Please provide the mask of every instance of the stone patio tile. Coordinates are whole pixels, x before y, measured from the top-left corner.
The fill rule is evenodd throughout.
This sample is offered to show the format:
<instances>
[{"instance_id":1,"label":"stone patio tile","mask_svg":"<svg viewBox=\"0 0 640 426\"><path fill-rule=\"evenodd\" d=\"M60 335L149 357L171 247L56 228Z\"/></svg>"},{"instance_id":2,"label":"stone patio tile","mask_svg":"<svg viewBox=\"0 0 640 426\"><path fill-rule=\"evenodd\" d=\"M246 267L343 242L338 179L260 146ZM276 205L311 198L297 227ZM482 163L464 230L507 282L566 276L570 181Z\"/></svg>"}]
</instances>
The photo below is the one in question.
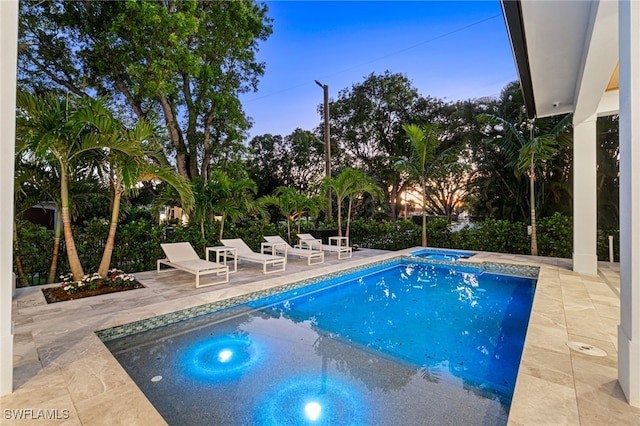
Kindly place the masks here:
<instances>
[{"instance_id":1,"label":"stone patio tile","mask_svg":"<svg viewBox=\"0 0 640 426\"><path fill-rule=\"evenodd\" d=\"M148 400L135 384L129 383L90 398L75 402L78 416L83 425L100 426L157 426L166 425L165 421L157 412ZM120 408L114 411L114 407Z\"/></svg>"}]
</instances>

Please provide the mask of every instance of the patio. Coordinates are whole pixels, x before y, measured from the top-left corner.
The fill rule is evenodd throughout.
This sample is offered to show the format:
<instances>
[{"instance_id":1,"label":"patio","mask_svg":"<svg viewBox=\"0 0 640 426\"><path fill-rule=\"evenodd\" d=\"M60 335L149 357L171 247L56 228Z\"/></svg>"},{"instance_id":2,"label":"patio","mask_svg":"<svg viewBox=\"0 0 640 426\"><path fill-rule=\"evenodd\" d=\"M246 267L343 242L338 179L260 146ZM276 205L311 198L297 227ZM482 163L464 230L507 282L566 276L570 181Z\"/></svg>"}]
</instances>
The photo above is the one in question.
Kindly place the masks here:
<instances>
[{"instance_id":1,"label":"patio","mask_svg":"<svg viewBox=\"0 0 640 426\"><path fill-rule=\"evenodd\" d=\"M305 260L290 260L286 271L265 276L257 265L241 263L237 273L230 275L230 283L195 289L193 275L178 271L158 274L154 271L135 274L147 288L47 305L39 288L18 289L13 302L13 319L15 323L14 367L14 393L0 398L3 420L16 424L40 424L45 417L49 424L122 425L157 425L165 422L94 333L94 331L248 293L254 291L391 257L412 251L390 252L364 249L353 253L353 258L339 261L334 255L327 256L325 264L308 266ZM509 420L512 425L543 424L640 424L640 409L628 405L617 381L617 327L619 323L619 265L600 262L598 276L587 276L573 272L571 259L542 258L494 253L480 253L471 260L541 266L538 284ZM569 348L568 342L578 342L606 352L606 356L594 356ZM19 414L27 419L20 421L15 419Z\"/></svg>"}]
</instances>

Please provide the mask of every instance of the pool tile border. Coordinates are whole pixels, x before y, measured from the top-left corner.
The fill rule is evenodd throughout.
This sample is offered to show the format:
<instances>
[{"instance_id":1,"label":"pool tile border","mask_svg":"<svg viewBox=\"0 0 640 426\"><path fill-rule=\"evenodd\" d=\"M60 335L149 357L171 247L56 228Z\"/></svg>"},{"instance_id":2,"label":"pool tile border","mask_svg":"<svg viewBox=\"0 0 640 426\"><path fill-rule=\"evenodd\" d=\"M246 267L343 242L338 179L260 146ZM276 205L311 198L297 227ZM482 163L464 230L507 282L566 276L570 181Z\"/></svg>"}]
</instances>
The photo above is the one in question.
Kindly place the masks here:
<instances>
[{"instance_id":1,"label":"pool tile border","mask_svg":"<svg viewBox=\"0 0 640 426\"><path fill-rule=\"evenodd\" d=\"M407 255L401 255L394 258L376 261L334 272L285 284L222 300L200 305L170 313L101 330L94 331L101 341L106 342L179 322L226 309L284 292L290 291L364 270L383 266L388 267L405 262L414 262L424 264L447 265L455 265L462 268L468 268L471 272L478 273L488 272L498 274L513 275L528 278L537 278L540 267L524 265L515 265L486 262L455 262L423 258Z\"/></svg>"}]
</instances>

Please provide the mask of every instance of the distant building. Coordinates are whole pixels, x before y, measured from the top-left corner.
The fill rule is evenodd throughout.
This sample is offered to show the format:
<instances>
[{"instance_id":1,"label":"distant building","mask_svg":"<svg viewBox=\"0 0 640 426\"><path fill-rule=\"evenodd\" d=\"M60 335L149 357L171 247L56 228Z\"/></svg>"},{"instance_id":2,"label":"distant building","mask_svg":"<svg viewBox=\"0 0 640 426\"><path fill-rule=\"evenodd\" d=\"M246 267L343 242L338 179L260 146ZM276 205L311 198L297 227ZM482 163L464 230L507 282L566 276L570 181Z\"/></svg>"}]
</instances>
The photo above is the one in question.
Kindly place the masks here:
<instances>
[{"instance_id":1,"label":"distant building","mask_svg":"<svg viewBox=\"0 0 640 426\"><path fill-rule=\"evenodd\" d=\"M26 210L20 217L22 219L45 227L49 230L54 230L58 214L56 205L52 202L44 202L33 206Z\"/></svg>"}]
</instances>

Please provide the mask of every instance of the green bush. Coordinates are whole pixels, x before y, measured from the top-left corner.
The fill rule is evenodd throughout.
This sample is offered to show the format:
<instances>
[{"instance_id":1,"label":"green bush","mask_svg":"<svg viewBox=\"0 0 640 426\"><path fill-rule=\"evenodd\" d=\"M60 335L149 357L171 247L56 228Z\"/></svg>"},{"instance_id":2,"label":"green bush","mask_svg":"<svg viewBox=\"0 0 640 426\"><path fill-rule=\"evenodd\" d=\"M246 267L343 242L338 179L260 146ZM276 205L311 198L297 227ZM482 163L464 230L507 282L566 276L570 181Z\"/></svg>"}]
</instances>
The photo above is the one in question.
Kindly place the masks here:
<instances>
[{"instance_id":1,"label":"green bush","mask_svg":"<svg viewBox=\"0 0 640 426\"><path fill-rule=\"evenodd\" d=\"M550 217L540 219L536 226L537 234L537 240L539 255L544 256L554 257L571 258L573 249L573 234L572 219L557 212Z\"/></svg>"},{"instance_id":2,"label":"green bush","mask_svg":"<svg viewBox=\"0 0 640 426\"><path fill-rule=\"evenodd\" d=\"M452 237L451 224L449 220L445 218L440 217L427 220L427 246L434 247L445 248L451 246ZM420 245L422 240L421 236L422 228L420 224L419 229L420 237L417 245Z\"/></svg>"},{"instance_id":3,"label":"green bush","mask_svg":"<svg viewBox=\"0 0 640 426\"><path fill-rule=\"evenodd\" d=\"M527 232L527 225L521 222L513 223L503 220L487 219L482 222L477 223L471 226L466 226L461 230L452 234L452 238L450 248L456 248L470 250L520 254L528 254L530 250L530 241Z\"/></svg>"},{"instance_id":4,"label":"green bush","mask_svg":"<svg viewBox=\"0 0 640 426\"><path fill-rule=\"evenodd\" d=\"M350 240L351 244L366 248L371 248L391 250L397 250L418 245L420 244L420 228L409 221L403 220L399 221L395 224L389 221L375 222L369 223L361 219L356 219L351 222L350 227Z\"/></svg>"},{"instance_id":5,"label":"green bush","mask_svg":"<svg viewBox=\"0 0 640 426\"><path fill-rule=\"evenodd\" d=\"M156 260L164 257L160 244L164 239L166 227L148 219L141 218L122 224L118 226L115 239L111 265L127 272L135 272L139 271L152 270L156 268Z\"/></svg>"},{"instance_id":6,"label":"green bush","mask_svg":"<svg viewBox=\"0 0 640 426\"><path fill-rule=\"evenodd\" d=\"M42 284L46 282L53 248L53 234L44 227L27 221L16 221L16 228L18 240L17 251L14 245L14 272L18 275L17 265L15 259L19 258L25 275L24 279L30 284Z\"/></svg>"}]
</instances>

